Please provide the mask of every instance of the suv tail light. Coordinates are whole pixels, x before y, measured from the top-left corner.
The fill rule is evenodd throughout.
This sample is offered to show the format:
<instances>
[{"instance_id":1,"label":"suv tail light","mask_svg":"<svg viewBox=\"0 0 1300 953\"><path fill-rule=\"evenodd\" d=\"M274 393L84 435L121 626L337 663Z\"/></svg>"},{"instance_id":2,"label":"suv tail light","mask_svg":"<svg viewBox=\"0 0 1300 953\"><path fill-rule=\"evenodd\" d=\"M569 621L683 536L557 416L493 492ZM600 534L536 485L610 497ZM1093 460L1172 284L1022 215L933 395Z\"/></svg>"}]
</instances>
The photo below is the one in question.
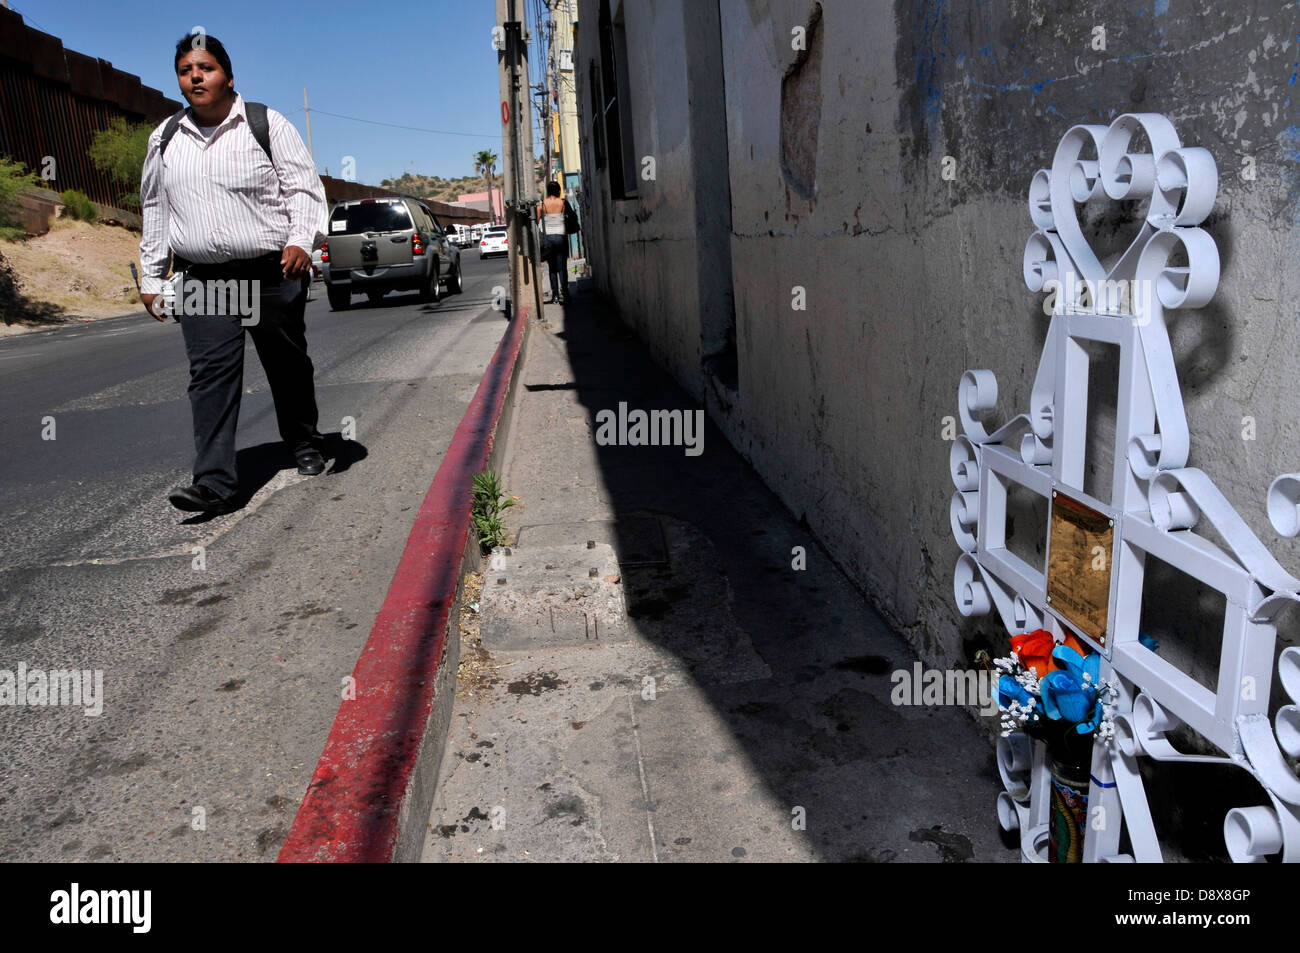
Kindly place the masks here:
<instances>
[{"instance_id":1,"label":"suv tail light","mask_svg":"<svg viewBox=\"0 0 1300 953\"><path fill-rule=\"evenodd\" d=\"M321 259L322 263L330 261L329 252L328 241L322 241L321 248Z\"/></svg>"},{"instance_id":2,"label":"suv tail light","mask_svg":"<svg viewBox=\"0 0 1300 953\"><path fill-rule=\"evenodd\" d=\"M412 255L422 255L424 252L423 238L418 231L412 234Z\"/></svg>"}]
</instances>

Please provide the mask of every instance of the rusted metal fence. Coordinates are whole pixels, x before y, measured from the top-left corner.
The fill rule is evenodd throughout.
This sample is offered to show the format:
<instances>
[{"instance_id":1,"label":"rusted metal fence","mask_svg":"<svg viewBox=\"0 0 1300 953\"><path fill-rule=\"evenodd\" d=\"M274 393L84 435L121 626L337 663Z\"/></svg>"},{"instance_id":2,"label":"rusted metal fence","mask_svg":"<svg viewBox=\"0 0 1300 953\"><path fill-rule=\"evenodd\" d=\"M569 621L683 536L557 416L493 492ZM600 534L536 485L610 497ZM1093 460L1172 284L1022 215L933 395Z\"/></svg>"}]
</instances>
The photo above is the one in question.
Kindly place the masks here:
<instances>
[{"instance_id":1,"label":"rusted metal fence","mask_svg":"<svg viewBox=\"0 0 1300 953\"><path fill-rule=\"evenodd\" d=\"M181 108L183 104L142 83L138 76L117 70L108 62L65 49L58 38L26 26L18 13L0 7L0 155L19 160L39 175L52 158L54 179L42 183L54 192L77 188L99 204L118 206L126 189L95 168L86 154L96 133L107 128L115 116L134 124L143 121L158 123ZM328 200L399 194L388 189L322 176ZM431 209L447 224L471 224L488 220L485 212L426 200Z\"/></svg>"},{"instance_id":2,"label":"rusted metal fence","mask_svg":"<svg viewBox=\"0 0 1300 953\"><path fill-rule=\"evenodd\" d=\"M158 122L180 108L182 104L143 84L138 76L115 69L110 62L65 49L58 38L26 26L18 13L0 7L0 154L19 160L39 175L49 167L55 177L43 184L54 191L77 188L98 203L117 206L125 189L95 168L86 154L96 133L107 128L115 116L134 124L143 121Z\"/></svg>"}]
</instances>

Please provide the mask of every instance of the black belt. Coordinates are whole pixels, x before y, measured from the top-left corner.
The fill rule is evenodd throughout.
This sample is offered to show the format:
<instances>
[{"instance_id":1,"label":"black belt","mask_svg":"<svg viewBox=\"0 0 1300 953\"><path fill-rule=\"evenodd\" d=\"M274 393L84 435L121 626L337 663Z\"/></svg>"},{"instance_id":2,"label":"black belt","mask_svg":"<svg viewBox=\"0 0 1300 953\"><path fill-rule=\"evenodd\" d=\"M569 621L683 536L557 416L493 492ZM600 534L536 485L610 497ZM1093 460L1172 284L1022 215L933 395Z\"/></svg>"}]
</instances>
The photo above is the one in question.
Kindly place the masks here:
<instances>
[{"instance_id":1,"label":"black belt","mask_svg":"<svg viewBox=\"0 0 1300 953\"><path fill-rule=\"evenodd\" d=\"M219 263L195 263L173 253L173 266L175 271L185 271L197 278L210 277L253 277L267 275L273 273L279 277L282 273L280 265L282 251L271 251L251 258L235 259Z\"/></svg>"}]
</instances>

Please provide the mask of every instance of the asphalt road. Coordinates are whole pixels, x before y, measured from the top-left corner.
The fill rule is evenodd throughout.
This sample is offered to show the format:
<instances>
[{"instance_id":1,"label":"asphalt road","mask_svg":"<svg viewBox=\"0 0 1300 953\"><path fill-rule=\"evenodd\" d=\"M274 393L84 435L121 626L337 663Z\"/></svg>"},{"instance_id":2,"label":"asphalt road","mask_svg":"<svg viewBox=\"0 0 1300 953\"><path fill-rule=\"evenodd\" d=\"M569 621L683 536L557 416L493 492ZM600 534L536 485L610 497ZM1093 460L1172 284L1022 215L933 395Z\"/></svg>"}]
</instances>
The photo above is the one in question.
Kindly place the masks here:
<instances>
[{"instance_id":1,"label":"asphalt road","mask_svg":"<svg viewBox=\"0 0 1300 953\"><path fill-rule=\"evenodd\" d=\"M165 500L169 487L188 483L193 444L186 390L188 372L179 327L136 315L0 340L0 832L0 860L274 860L315 766L349 675L391 578L419 504L506 325L491 305L493 288L507 284L506 263L463 255L465 293L422 306L412 294L392 294L376 308L355 297L352 311L331 313L319 283L307 311L309 349L316 366L317 396L332 461L324 476L300 477L278 439L272 402L251 341L247 344L244 397L239 426L240 476L251 501L237 513L209 520L180 514ZM102 671L102 714L89 715L81 708L6 703L5 678L25 669ZM356 420L354 441L339 434L345 418Z\"/></svg>"}]
</instances>

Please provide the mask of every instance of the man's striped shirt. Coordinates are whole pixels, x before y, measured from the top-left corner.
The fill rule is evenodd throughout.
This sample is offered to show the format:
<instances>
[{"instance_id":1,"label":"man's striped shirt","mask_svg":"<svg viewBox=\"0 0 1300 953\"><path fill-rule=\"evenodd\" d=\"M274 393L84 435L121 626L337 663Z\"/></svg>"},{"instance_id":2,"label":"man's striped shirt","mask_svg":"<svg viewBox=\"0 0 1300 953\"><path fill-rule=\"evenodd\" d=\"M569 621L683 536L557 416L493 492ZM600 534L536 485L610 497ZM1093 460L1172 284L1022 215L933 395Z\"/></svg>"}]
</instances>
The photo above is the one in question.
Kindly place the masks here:
<instances>
[{"instance_id":1,"label":"man's striped shirt","mask_svg":"<svg viewBox=\"0 0 1300 953\"><path fill-rule=\"evenodd\" d=\"M208 264L253 257L293 245L310 254L325 236L328 209L321 180L296 128L280 113L267 109L272 162L252 135L242 97L237 95L230 113L208 138L201 135L188 109L163 156L157 151L165 121L150 136L141 185L143 232L140 248L143 294L160 293L166 278L171 251L190 261Z\"/></svg>"}]
</instances>

